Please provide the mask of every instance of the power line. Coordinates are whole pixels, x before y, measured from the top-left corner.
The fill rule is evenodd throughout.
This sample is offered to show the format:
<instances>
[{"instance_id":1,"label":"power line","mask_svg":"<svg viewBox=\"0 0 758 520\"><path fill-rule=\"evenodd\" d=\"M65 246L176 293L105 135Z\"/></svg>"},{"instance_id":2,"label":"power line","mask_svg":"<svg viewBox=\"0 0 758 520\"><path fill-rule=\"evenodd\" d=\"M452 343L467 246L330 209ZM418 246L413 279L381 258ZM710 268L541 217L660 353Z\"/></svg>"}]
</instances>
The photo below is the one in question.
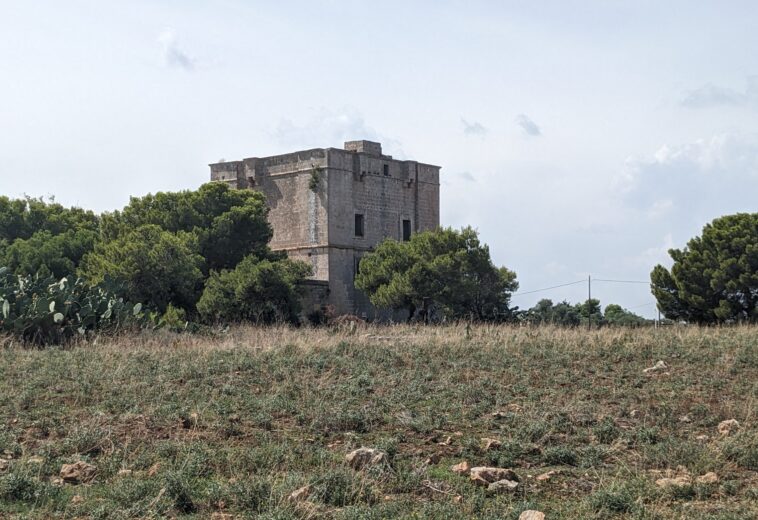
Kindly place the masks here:
<instances>
[{"instance_id":1,"label":"power line","mask_svg":"<svg viewBox=\"0 0 758 520\"><path fill-rule=\"evenodd\" d=\"M549 290L578 284L587 282L584 280L579 280L577 281L563 284L545 288L534 290L523 292L516 293L512 295L512 297L530 294Z\"/></svg>"},{"instance_id":2,"label":"power line","mask_svg":"<svg viewBox=\"0 0 758 520\"><path fill-rule=\"evenodd\" d=\"M649 281L627 280L602 279L594 279L594 281L601 282L623 283L633 283L651 285L653 284Z\"/></svg>"},{"instance_id":3,"label":"power line","mask_svg":"<svg viewBox=\"0 0 758 520\"><path fill-rule=\"evenodd\" d=\"M656 302L650 302L648 303L647 303L630 307L627 308L627 310L630 310L645 307L656 304Z\"/></svg>"}]
</instances>

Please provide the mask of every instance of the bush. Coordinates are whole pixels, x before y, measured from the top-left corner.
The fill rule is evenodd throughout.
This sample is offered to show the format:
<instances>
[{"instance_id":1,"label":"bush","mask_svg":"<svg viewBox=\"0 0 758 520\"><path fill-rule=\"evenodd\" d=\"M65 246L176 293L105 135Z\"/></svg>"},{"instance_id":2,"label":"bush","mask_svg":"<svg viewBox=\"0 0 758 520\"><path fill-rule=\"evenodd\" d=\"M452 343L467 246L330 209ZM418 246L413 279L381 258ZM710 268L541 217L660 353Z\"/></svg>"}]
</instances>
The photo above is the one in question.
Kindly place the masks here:
<instances>
[{"instance_id":1,"label":"bush","mask_svg":"<svg viewBox=\"0 0 758 520\"><path fill-rule=\"evenodd\" d=\"M118 297L109 279L100 285L90 286L81 281L64 278L58 281L52 278L17 276L11 274L7 268L0 268L0 330L11 334L27 342L40 345L64 343L74 337L83 336L92 331L113 331L125 327L143 324L146 320L142 305L129 303Z\"/></svg>"},{"instance_id":2,"label":"bush","mask_svg":"<svg viewBox=\"0 0 758 520\"><path fill-rule=\"evenodd\" d=\"M310 266L302 262L287 260L276 261L260 260L253 256L247 256L234 270L212 273L206 284L205 290L197 305L197 309L203 319L209 322L229 322L250 321L258 323L297 322L300 309L300 284L312 272Z\"/></svg>"}]
</instances>

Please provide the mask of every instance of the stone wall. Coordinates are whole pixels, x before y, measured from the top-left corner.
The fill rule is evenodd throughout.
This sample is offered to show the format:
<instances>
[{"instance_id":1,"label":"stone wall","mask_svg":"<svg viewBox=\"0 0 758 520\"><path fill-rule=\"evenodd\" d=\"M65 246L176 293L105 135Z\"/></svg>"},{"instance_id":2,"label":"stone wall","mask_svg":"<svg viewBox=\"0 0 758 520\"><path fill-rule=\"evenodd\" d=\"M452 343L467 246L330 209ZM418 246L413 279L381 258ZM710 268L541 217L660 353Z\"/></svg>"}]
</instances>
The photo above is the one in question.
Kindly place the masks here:
<instances>
[{"instance_id":1,"label":"stone wall","mask_svg":"<svg viewBox=\"0 0 758 520\"><path fill-rule=\"evenodd\" d=\"M269 217L274 233L271 245L273 249L287 251L290 258L306 261L314 267L314 280L329 281L327 301L340 314L354 314L372 319L403 319L399 315L377 312L370 304L366 296L354 288L354 278L360 257L386 238L403 240L403 221L408 220L413 233L437 228L439 224L439 167L411 161L400 161L382 154L381 145L370 141L353 141L345 143L345 149L332 148L307 150L283 155L221 163L211 165L211 179L239 188L250 188L263 191L270 209ZM363 215L364 236L356 236L355 224L356 214ZM314 173L319 175L318 183L312 181Z\"/></svg>"}]
</instances>

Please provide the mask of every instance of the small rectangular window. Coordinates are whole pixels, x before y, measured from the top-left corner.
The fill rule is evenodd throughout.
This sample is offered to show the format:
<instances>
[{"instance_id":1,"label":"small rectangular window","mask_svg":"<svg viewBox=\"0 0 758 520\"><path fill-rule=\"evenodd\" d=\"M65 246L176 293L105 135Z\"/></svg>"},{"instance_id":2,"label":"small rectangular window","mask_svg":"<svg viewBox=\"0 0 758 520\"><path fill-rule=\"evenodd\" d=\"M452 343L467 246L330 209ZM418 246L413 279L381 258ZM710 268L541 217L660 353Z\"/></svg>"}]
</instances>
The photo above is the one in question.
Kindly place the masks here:
<instances>
[{"instance_id":1,"label":"small rectangular window","mask_svg":"<svg viewBox=\"0 0 758 520\"><path fill-rule=\"evenodd\" d=\"M383 167L383 172L384 176L389 176L389 166L388 164L384 164Z\"/></svg>"},{"instance_id":2,"label":"small rectangular window","mask_svg":"<svg viewBox=\"0 0 758 520\"><path fill-rule=\"evenodd\" d=\"M360 273L360 269L361 257L356 256L355 258L354 256L354 278Z\"/></svg>"},{"instance_id":3,"label":"small rectangular window","mask_svg":"<svg viewBox=\"0 0 758 520\"><path fill-rule=\"evenodd\" d=\"M411 221L409 220L403 220L402 225L403 241L409 241L411 237Z\"/></svg>"},{"instance_id":4,"label":"small rectangular window","mask_svg":"<svg viewBox=\"0 0 758 520\"><path fill-rule=\"evenodd\" d=\"M355 214L355 237L364 237L364 214Z\"/></svg>"}]
</instances>

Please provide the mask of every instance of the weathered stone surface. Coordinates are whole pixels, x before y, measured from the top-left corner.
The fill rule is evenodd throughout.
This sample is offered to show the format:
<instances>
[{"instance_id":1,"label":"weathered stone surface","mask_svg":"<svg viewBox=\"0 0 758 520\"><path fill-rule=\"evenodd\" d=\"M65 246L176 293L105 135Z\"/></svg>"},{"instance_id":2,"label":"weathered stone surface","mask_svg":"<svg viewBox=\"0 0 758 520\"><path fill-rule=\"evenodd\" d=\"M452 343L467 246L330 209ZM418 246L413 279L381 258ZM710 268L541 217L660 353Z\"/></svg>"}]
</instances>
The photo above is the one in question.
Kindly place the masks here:
<instances>
[{"instance_id":1,"label":"weathered stone surface","mask_svg":"<svg viewBox=\"0 0 758 520\"><path fill-rule=\"evenodd\" d=\"M470 472L470 466L468 462L464 460L460 463L452 466L451 469L454 473L461 475L468 475Z\"/></svg>"},{"instance_id":2,"label":"weathered stone surface","mask_svg":"<svg viewBox=\"0 0 758 520\"><path fill-rule=\"evenodd\" d=\"M61 467L60 476L65 483L77 484L90 482L94 477L97 471L95 466L82 461L78 461L72 464L65 464Z\"/></svg>"},{"instance_id":3,"label":"weathered stone surface","mask_svg":"<svg viewBox=\"0 0 758 520\"><path fill-rule=\"evenodd\" d=\"M502 446L501 441L491 438L481 438L484 452L496 449Z\"/></svg>"},{"instance_id":4,"label":"weathered stone surface","mask_svg":"<svg viewBox=\"0 0 758 520\"><path fill-rule=\"evenodd\" d=\"M270 211L267 217L273 228L272 249L286 252L290 258L305 261L313 267L313 280L321 284L308 284L304 305L306 313L322 305L331 305L336 315L351 314L373 318L378 314L365 295L354 287L354 279L359 259L387 237L402 241L405 228L413 234L437 228L440 222L439 187L439 167L413 161L400 161L382 153L381 144L368 141L345 142L345 149L320 148L267 157L253 157L238 161L221 162L210 166L212 181L225 183L231 187L257 190L265 194ZM355 215L362 215L363 233L356 233Z\"/></svg>"},{"instance_id":5,"label":"weathered stone surface","mask_svg":"<svg viewBox=\"0 0 758 520\"><path fill-rule=\"evenodd\" d=\"M535 510L526 510L521 513L518 520L545 520L545 514L539 511Z\"/></svg>"},{"instance_id":6,"label":"weathered stone surface","mask_svg":"<svg viewBox=\"0 0 758 520\"><path fill-rule=\"evenodd\" d=\"M734 432L734 431L738 430L740 425L738 421L734 419L731 419L720 422L718 426L718 432L723 436L727 436Z\"/></svg>"},{"instance_id":7,"label":"weathered stone surface","mask_svg":"<svg viewBox=\"0 0 758 520\"><path fill-rule=\"evenodd\" d=\"M506 479L502 479L492 483L488 485L487 490L492 493L509 493L513 492L517 490L519 486L519 482L511 480Z\"/></svg>"},{"instance_id":8,"label":"weathered stone surface","mask_svg":"<svg viewBox=\"0 0 758 520\"><path fill-rule=\"evenodd\" d=\"M306 485L292 492L288 497L290 501L294 502L298 502L303 501L308 499L312 492L312 488L310 485Z\"/></svg>"},{"instance_id":9,"label":"weathered stone surface","mask_svg":"<svg viewBox=\"0 0 758 520\"><path fill-rule=\"evenodd\" d=\"M508 480L518 482L520 481L519 477L510 469L491 467L475 467L470 469L470 480L476 484L482 486L487 486L492 483L502 480Z\"/></svg>"},{"instance_id":10,"label":"weathered stone surface","mask_svg":"<svg viewBox=\"0 0 758 520\"><path fill-rule=\"evenodd\" d=\"M560 470L552 470L545 473L539 475L535 478L539 481L546 481L550 480L553 476L560 474Z\"/></svg>"},{"instance_id":11,"label":"weathered stone surface","mask_svg":"<svg viewBox=\"0 0 758 520\"><path fill-rule=\"evenodd\" d=\"M653 373L662 371L668 369L668 367L664 361L660 360L653 366L643 370L644 373Z\"/></svg>"},{"instance_id":12,"label":"weathered stone surface","mask_svg":"<svg viewBox=\"0 0 758 520\"><path fill-rule=\"evenodd\" d=\"M670 478L663 478L656 480L656 485L663 488L672 487L678 487L690 485L692 482L691 476L681 475L681 476Z\"/></svg>"},{"instance_id":13,"label":"weathered stone surface","mask_svg":"<svg viewBox=\"0 0 758 520\"><path fill-rule=\"evenodd\" d=\"M10 462L8 460L0 458L0 472L6 471L9 467L10 466Z\"/></svg>"},{"instance_id":14,"label":"weathered stone surface","mask_svg":"<svg viewBox=\"0 0 758 520\"><path fill-rule=\"evenodd\" d=\"M713 484L718 483L719 480L718 475L714 472L709 472L696 478L696 482L700 484Z\"/></svg>"},{"instance_id":15,"label":"weathered stone surface","mask_svg":"<svg viewBox=\"0 0 758 520\"><path fill-rule=\"evenodd\" d=\"M362 447L357 449L346 455L346 460L352 468L358 470L370 465L375 465L384 462L386 458L386 454L383 451L372 448Z\"/></svg>"}]
</instances>

